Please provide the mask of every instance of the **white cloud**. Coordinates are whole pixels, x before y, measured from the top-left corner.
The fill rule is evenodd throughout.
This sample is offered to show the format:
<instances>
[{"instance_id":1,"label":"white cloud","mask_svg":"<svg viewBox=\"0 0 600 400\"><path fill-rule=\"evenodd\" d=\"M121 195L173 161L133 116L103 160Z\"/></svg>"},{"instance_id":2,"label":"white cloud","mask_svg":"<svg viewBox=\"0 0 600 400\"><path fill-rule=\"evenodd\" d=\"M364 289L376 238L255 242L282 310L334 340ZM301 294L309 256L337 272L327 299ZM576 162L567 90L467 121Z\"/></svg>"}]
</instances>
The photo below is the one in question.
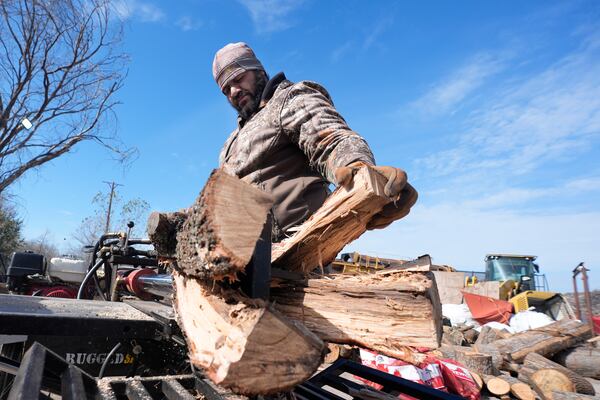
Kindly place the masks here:
<instances>
[{"instance_id":1,"label":"white cloud","mask_svg":"<svg viewBox=\"0 0 600 400\"><path fill-rule=\"evenodd\" d=\"M136 0L117 0L112 3L113 8L119 17L123 20L125 20L133 18L138 19L143 22L157 22L162 20L165 16L164 12L158 7L153 4L147 2Z\"/></svg>"},{"instance_id":2,"label":"white cloud","mask_svg":"<svg viewBox=\"0 0 600 400\"><path fill-rule=\"evenodd\" d=\"M368 232L356 241L347 246L344 251L356 251L376 256L409 259L425 254L430 254L435 263L452 265L460 270L484 270L484 254L497 252L501 253L536 254L542 270L546 274L552 290L570 291L570 271L582 260L589 266L600 264L600 255L596 249L600 240L600 212L580 213L554 213L536 214L505 211L482 211L471 207L452 204L442 204L431 207L417 205L407 217L382 230ZM600 274L590 274L590 289L600 289Z\"/></svg>"},{"instance_id":3,"label":"white cloud","mask_svg":"<svg viewBox=\"0 0 600 400\"><path fill-rule=\"evenodd\" d=\"M411 107L427 114L442 114L447 112L451 112L470 94L485 83L486 80L504 69L509 55L505 54L495 56L487 53L481 53L475 55L464 65L448 77L432 87L427 93L413 103Z\"/></svg>"},{"instance_id":4,"label":"white cloud","mask_svg":"<svg viewBox=\"0 0 600 400\"><path fill-rule=\"evenodd\" d=\"M343 44L337 48L333 50L330 57L332 62L336 63L337 62L342 59L342 57L348 53L352 48L355 44L351 41L348 41Z\"/></svg>"},{"instance_id":5,"label":"white cloud","mask_svg":"<svg viewBox=\"0 0 600 400\"><path fill-rule=\"evenodd\" d=\"M500 87L486 92L484 102L474 108L470 116L464 123L464 132L456 136L456 145L419 160L418 165L432 175L464 177L469 174L477 176L499 176L508 181L510 177L526 175L545 165L553 165L589 150L600 137L600 45L599 35L582 38L580 47L543 69L524 77L513 77L512 81L503 83ZM473 84L465 84L453 94L453 89L448 96L430 96L443 109L449 110L445 105L465 97L467 92L474 89Z\"/></svg>"},{"instance_id":6,"label":"white cloud","mask_svg":"<svg viewBox=\"0 0 600 400\"><path fill-rule=\"evenodd\" d=\"M184 31L193 31L198 29L202 27L203 24L202 21L196 20L189 16L183 16L176 21L176 25L182 29Z\"/></svg>"},{"instance_id":7,"label":"white cloud","mask_svg":"<svg viewBox=\"0 0 600 400\"><path fill-rule=\"evenodd\" d=\"M393 24L393 19L391 16L387 16L378 20L371 30L369 32L365 38L363 42L363 49L367 50L375 44L379 36L387 29Z\"/></svg>"},{"instance_id":8,"label":"white cloud","mask_svg":"<svg viewBox=\"0 0 600 400\"><path fill-rule=\"evenodd\" d=\"M262 34L285 30L292 26L293 22L289 15L302 4L305 0L237 0L248 9L257 33Z\"/></svg>"}]
</instances>

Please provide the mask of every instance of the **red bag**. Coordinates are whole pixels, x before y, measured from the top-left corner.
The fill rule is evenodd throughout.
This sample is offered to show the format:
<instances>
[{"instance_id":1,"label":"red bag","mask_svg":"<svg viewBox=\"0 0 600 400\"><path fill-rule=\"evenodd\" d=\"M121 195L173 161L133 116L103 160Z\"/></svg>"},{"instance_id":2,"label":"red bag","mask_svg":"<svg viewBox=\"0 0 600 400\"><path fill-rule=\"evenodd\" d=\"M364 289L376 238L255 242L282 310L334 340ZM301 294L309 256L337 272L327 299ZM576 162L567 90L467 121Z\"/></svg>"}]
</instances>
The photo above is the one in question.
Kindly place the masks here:
<instances>
[{"instance_id":1,"label":"red bag","mask_svg":"<svg viewBox=\"0 0 600 400\"><path fill-rule=\"evenodd\" d=\"M468 370L454 360L446 359L441 360L437 360L439 363L444 381L449 391L459 395L469 400L480 400L480 391L476 383Z\"/></svg>"}]
</instances>

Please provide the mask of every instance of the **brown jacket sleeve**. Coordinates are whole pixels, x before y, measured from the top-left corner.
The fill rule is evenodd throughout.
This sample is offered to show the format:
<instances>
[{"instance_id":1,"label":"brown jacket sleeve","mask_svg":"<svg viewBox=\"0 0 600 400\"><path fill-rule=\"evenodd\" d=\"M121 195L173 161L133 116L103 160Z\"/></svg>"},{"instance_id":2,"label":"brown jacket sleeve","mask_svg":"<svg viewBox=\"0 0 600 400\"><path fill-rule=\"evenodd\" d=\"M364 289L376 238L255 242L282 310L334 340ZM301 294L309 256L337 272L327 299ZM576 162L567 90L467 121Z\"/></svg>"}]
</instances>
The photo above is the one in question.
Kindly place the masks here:
<instances>
[{"instance_id":1,"label":"brown jacket sleeve","mask_svg":"<svg viewBox=\"0 0 600 400\"><path fill-rule=\"evenodd\" d=\"M282 106L280 117L280 121L283 132L289 136L291 140L297 144L307 156L312 167L321 173L328 181L335 183L334 171L338 167L347 165L356 161L362 161L369 164L375 164L374 157L366 141L358 134L350 129L341 115L337 112L327 91L315 82L305 81L295 84L291 87Z\"/></svg>"}]
</instances>

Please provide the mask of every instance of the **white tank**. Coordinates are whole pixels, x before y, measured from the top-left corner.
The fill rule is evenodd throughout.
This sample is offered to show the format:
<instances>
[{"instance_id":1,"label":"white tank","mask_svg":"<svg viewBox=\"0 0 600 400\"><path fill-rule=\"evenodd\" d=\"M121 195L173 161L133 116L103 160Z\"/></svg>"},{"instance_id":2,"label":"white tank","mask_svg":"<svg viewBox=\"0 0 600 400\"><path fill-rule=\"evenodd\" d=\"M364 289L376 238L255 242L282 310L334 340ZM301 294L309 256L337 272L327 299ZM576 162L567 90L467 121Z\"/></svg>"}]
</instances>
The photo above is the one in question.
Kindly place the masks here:
<instances>
[{"instance_id":1,"label":"white tank","mask_svg":"<svg viewBox=\"0 0 600 400\"><path fill-rule=\"evenodd\" d=\"M57 257L55 257L50 260L47 271L48 276L59 279L66 282L78 283L82 282L86 274L88 265L85 260Z\"/></svg>"}]
</instances>

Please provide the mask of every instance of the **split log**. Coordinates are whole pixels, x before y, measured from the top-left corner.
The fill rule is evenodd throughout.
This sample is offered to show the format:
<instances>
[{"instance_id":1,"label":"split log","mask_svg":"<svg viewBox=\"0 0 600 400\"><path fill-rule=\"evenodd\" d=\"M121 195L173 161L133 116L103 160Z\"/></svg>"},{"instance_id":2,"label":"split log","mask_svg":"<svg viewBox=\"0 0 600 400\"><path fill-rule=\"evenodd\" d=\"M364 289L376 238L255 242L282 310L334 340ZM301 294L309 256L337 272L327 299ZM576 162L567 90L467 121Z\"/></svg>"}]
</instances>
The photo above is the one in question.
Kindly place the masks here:
<instances>
[{"instance_id":1,"label":"split log","mask_svg":"<svg viewBox=\"0 0 600 400\"><path fill-rule=\"evenodd\" d=\"M174 303L180 326L185 333L192 363L203 369L208 377L214 382L242 394L266 394L287 390L309 378L316 370L321 362L324 348L322 341L302 325L291 322L262 300L245 298L234 291L223 289L217 285L214 289L198 280L173 272L176 293Z\"/></svg>"},{"instance_id":2,"label":"split log","mask_svg":"<svg viewBox=\"0 0 600 400\"><path fill-rule=\"evenodd\" d=\"M476 341L478 337L479 333L478 331L472 328L463 332L464 338L468 344L474 344Z\"/></svg>"},{"instance_id":3,"label":"split log","mask_svg":"<svg viewBox=\"0 0 600 400\"><path fill-rule=\"evenodd\" d=\"M272 255L273 266L294 271L309 272L320 266L324 267L334 260L337 254L350 242L356 239L366 231L367 224L375 214L381 211L383 207L392 201L384 194L385 178L367 166L360 169L353 178L352 186L349 190L343 187L339 187L329 196L325 202L309 219L300 226L298 231L291 237L273 246Z\"/></svg>"},{"instance_id":4,"label":"split log","mask_svg":"<svg viewBox=\"0 0 600 400\"><path fill-rule=\"evenodd\" d=\"M498 377L491 375L481 375L487 389L490 393L496 396L502 396L507 395L510 391L510 384L504 380Z\"/></svg>"},{"instance_id":5,"label":"split log","mask_svg":"<svg viewBox=\"0 0 600 400\"><path fill-rule=\"evenodd\" d=\"M236 273L243 271L253 255L256 244L267 218L267 214L273 203L272 196L220 170L214 170L201 194L197 199L177 236L177 257L178 267L185 275L205 279L223 280L225 278L236 281Z\"/></svg>"},{"instance_id":6,"label":"split log","mask_svg":"<svg viewBox=\"0 0 600 400\"><path fill-rule=\"evenodd\" d=\"M500 339L504 339L512 335L504 330L500 330L492 328L489 326L483 326L474 344L475 347L493 342Z\"/></svg>"},{"instance_id":7,"label":"split log","mask_svg":"<svg viewBox=\"0 0 600 400\"><path fill-rule=\"evenodd\" d=\"M155 249L161 257L175 257L177 242L176 237L177 233L182 227L188 215L188 210L167 213L161 212L152 212L149 217L147 223L147 234Z\"/></svg>"},{"instance_id":8,"label":"split log","mask_svg":"<svg viewBox=\"0 0 600 400\"><path fill-rule=\"evenodd\" d=\"M543 400L553 400L553 391L570 392L574 392L574 386L566 375L561 372L554 369L541 369L534 373L531 378L531 386Z\"/></svg>"},{"instance_id":9,"label":"split log","mask_svg":"<svg viewBox=\"0 0 600 400\"><path fill-rule=\"evenodd\" d=\"M497 351L501 354L505 363L521 363L527 354L534 352L546 356L550 356L564 349L571 347L580 342L585 340L591 336L591 330L589 326L576 320L564 319L543 327L515 334L508 338L495 341L495 342L477 346L478 351L486 353Z\"/></svg>"},{"instance_id":10,"label":"split log","mask_svg":"<svg viewBox=\"0 0 600 400\"><path fill-rule=\"evenodd\" d=\"M469 371L479 390L481 391L484 385L481 375L473 371Z\"/></svg>"},{"instance_id":11,"label":"split log","mask_svg":"<svg viewBox=\"0 0 600 400\"><path fill-rule=\"evenodd\" d=\"M595 390L592 384L582 376L571 370L536 353L529 353L524 359L522 368L519 374L519 379L525 382L531 382L531 377L535 371L542 369L555 369L565 374L573 384L576 392L591 395L595 395ZM600 368L598 365L596 368Z\"/></svg>"},{"instance_id":12,"label":"split log","mask_svg":"<svg viewBox=\"0 0 600 400\"><path fill-rule=\"evenodd\" d=\"M453 327L444 325L443 330L442 343L448 345L454 345L461 346L465 343L465 339L464 334L460 330Z\"/></svg>"},{"instance_id":13,"label":"split log","mask_svg":"<svg viewBox=\"0 0 600 400\"><path fill-rule=\"evenodd\" d=\"M596 379L600 379L600 348L589 346L581 346L558 353L554 358L555 361L576 373L582 376Z\"/></svg>"},{"instance_id":14,"label":"split log","mask_svg":"<svg viewBox=\"0 0 600 400\"><path fill-rule=\"evenodd\" d=\"M438 348L441 337L441 307L431 272L407 272L399 270L384 274L344 275L338 274L325 277L300 280L283 278L279 270L273 269L273 279L270 295L276 309L289 318L302 323L324 341L336 343L358 345L406 361L406 346Z\"/></svg>"}]
</instances>

